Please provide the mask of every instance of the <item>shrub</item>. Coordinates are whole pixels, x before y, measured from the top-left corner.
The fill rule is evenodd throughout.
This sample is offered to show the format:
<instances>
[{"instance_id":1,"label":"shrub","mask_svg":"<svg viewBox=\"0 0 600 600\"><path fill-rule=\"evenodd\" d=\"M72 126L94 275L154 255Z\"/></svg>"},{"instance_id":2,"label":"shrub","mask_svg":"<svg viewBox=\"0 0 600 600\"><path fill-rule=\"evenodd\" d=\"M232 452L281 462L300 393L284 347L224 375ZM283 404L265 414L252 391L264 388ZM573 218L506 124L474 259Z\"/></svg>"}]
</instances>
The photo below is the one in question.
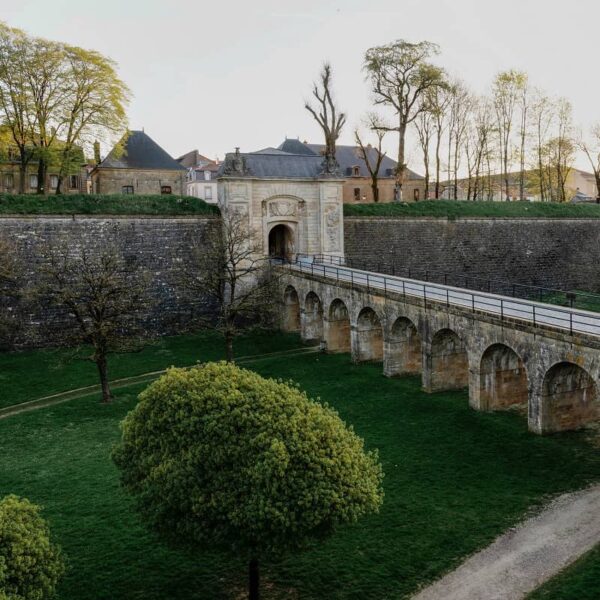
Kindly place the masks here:
<instances>
[{"instance_id":1,"label":"shrub","mask_svg":"<svg viewBox=\"0 0 600 600\"><path fill-rule=\"evenodd\" d=\"M0 600L42 600L53 597L56 585L64 571L64 564L59 546L51 543L48 526L40 514L40 508L29 501L10 494L0 501Z\"/></svg>"}]
</instances>

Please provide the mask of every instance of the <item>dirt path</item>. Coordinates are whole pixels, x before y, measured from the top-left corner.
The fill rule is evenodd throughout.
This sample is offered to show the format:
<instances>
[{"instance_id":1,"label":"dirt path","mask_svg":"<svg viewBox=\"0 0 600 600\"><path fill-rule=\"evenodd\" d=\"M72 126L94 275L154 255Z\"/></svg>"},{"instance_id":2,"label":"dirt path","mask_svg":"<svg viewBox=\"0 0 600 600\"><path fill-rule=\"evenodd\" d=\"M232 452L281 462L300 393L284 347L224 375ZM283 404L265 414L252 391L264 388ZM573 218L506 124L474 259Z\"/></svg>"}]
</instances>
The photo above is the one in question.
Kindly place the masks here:
<instances>
[{"instance_id":1,"label":"dirt path","mask_svg":"<svg viewBox=\"0 0 600 600\"><path fill-rule=\"evenodd\" d=\"M80 398L100 393L101 389L99 385L92 385L58 393L52 395L6 407L0 409L0 419L2 419L22 413ZM309 347L281 351L265 354L244 356L236 358L236 363L243 364L278 357L290 356L291 357L304 354L315 353L319 351L318 345ZM129 386L154 380L167 371L163 369L134 376L110 381L112 391Z\"/></svg>"},{"instance_id":2,"label":"dirt path","mask_svg":"<svg viewBox=\"0 0 600 600\"><path fill-rule=\"evenodd\" d=\"M600 484L581 491L560 496L535 517L530 518L498 538L488 547L466 560L462 565L415 596L412 600L516 600L524 597L600 542Z\"/></svg>"}]
</instances>

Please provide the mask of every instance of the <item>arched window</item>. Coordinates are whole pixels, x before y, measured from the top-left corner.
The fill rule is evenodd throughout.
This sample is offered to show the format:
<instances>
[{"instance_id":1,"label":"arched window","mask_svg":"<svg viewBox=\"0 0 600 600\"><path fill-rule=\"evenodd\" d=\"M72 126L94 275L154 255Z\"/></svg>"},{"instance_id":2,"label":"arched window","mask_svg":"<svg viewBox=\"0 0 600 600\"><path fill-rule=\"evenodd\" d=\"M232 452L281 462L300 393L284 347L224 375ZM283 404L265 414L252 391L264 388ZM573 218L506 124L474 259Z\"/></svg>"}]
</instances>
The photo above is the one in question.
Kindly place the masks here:
<instances>
[{"instance_id":1,"label":"arched window","mask_svg":"<svg viewBox=\"0 0 600 600\"><path fill-rule=\"evenodd\" d=\"M360 167L358 166L353 166L352 168L352 172L353 176L357 177L360 176Z\"/></svg>"}]
</instances>

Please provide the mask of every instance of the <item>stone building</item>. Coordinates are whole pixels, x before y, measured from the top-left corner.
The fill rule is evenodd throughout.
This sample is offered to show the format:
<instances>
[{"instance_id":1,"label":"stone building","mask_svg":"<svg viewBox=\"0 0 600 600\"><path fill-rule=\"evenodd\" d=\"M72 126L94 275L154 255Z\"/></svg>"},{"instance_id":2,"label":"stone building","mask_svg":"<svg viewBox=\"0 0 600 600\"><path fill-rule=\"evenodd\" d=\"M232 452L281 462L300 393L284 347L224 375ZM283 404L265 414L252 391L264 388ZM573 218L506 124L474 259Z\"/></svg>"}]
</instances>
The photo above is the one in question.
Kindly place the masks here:
<instances>
[{"instance_id":1,"label":"stone building","mask_svg":"<svg viewBox=\"0 0 600 600\"><path fill-rule=\"evenodd\" d=\"M340 176L327 175L323 173L323 157L315 154L290 154L274 148L268 148L254 153L240 153L238 148L235 153L228 154L219 171L219 204L248 216L249 227L258 234L265 254L289 258L299 253L343 256L343 191L344 179Z\"/></svg>"},{"instance_id":2,"label":"stone building","mask_svg":"<svg viewBox=\"0 0 600 600\"><path fill-rule=\"evenodd\" d=\"M92 184L92 192L98 194L171 194L184 195L184 189L186 168L176 161L163 149L143 131L130 131L125 139L103 160L93 169L91 174Z\"/></svg>"},{"instance_id":3,"label":"stone building","mask_svg":"<svg viewBox=\"0 0 600 600\"><path fill-rule=\"evenodd\" d=\"M374 202L369 170L359 147L348 145L336 145L336 158L340 168L340 173L345 179L343 190L343 203L370 203ZM384 156L378 171L379 202L384 203L393 202L395 198L395 175L397 163L388 156ZM407 168L403 188L403 201L410 202L424 199L424 178ZM286 139L277 149L292 154L321 157L325 147L321 144L313 144L294 139ZM367 146L367 157L370 164L376 165L377 151L374 147Z\"/></svg>"}]
</instances>

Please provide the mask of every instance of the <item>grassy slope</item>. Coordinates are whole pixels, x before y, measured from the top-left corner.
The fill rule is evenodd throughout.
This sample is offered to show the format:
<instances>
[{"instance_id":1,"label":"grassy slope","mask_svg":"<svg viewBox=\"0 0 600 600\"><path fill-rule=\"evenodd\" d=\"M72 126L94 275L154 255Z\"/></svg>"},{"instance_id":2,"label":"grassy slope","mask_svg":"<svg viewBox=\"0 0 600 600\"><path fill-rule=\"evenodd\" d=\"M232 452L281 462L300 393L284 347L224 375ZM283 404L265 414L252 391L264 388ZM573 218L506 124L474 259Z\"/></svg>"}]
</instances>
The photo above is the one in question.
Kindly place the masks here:
<instances>
[{"instance_id":1,"label":"grassy slope","mask_svg":"<svg viewBox=\"0 0 600 600\"><path fill-rule=\"evenodd\" d=\"M0 194L0 214L107 214L146 215L218 215L218 208L199 199L191 197L164 195L145 196L139 195L63 195L59 196L15 195Z\"/></svg>"},{"instance_id":2,"label":"grassy slope","mask_svg":"<svg viewBox=\"0 0 600 600\"><path fill-rule=\"evenodd\" d=\"M22 352L0 353L0 408L64 391L98 383L97 369L92 362L83 358L74 359L72 352L64 350L36 350ZM144 348L141 352L111 356L109 360L109 377L114 380L166 368L170 366L189 366L200 360L216 360L224 357L222 338L213 332L207 331L191 335L166 337ZM252 355L290 349L298 346L297 336L264 332L256 332L250 336L241 336L237 341L234 348L236 356ZM82 357L90 353L82 352L78 355Z\"/></svg>"},{"instance_id":3,"label":"grassy slope","mask_svg":"<svg viewBox=\"0 0 600 600\"><path fill-rule=\"evenodd\" d=\"M560 575L550 581L535 592L528 596L528 600L598 600L600 596L600 546L597 547L567 569Z\"/></svg>"},{"instance_id":4,"label":"grassy slope","mask_svg":"<svg viewBox=\"0 0 600 600\"><path fill-rule=\"evenodd\" d=\"M265 375L296 379L311 394L334 405L371 447L378 447L384 467L386 499L381 513L338 532L332 539L295 559L284 559L265 568L266 598L295 598L294 589L302 599L365 599L400 598L460 562L465 555L486 544L533 506L556 494L600 478L600 462L596 451L586 444L583 434L566 434L543 438L527 433L525 419L513 414L483 414L469 410L466 392L423 394L418 378L384 379L379 365L351 366L348 356L311 355L292 358L273 358L254 363L253 368ZM10 492L20 493L44 505L53 529L69 557L71 568L59 595L63 600L108 599L230 599L245 585L244 564L208 552L194 558L166 549L143 530L118 484L117 473L107 456L118 435L118 422L134 404L139 387L119 391L117 402L107 408L88 398L0 421L0 495Z\"/></svg>"},{"instance_id":5,"label":"grassy slope","mask_svg":"<svg viewBox=\"0 0 600 600\"><path fill-rule=\"evenodd\" d=\"M445 217L449 218L464 217L535 217L558 218L600 218L600 205L593 204L583 205L531 202L503 202L430 200L413 203L398 204L394 203L376 204L344 204L344 216L408 217Z\"/></svg>"}]
</instances>

